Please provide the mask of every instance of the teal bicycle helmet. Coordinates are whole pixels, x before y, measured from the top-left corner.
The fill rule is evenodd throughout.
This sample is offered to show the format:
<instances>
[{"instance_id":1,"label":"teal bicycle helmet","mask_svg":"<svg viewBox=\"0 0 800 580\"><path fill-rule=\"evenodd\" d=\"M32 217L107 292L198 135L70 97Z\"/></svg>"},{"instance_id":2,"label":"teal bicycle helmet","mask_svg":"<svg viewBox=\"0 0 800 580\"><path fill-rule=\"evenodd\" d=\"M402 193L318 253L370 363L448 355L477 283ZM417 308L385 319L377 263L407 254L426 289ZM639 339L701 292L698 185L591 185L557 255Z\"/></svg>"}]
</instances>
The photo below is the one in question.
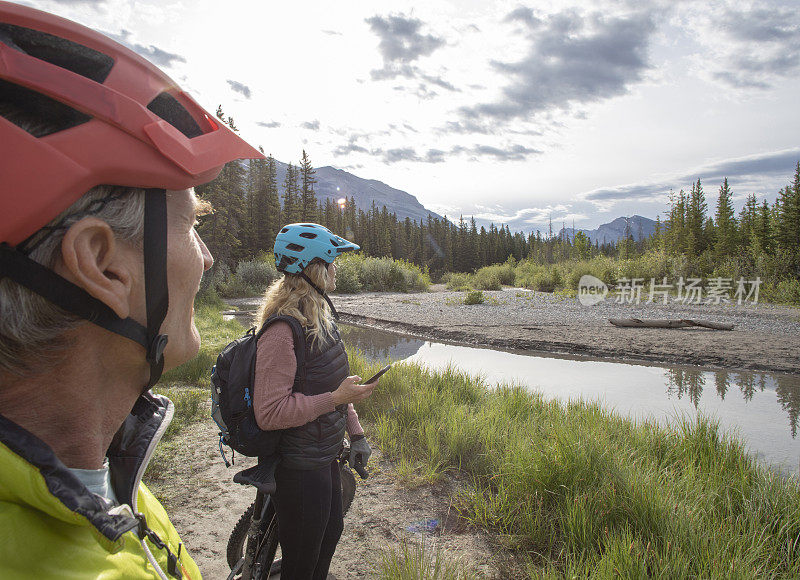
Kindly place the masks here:
<instances>
[{"instance_id":1,"label":"teal bicycle helmet","mask_svg":"<svg viewBox=\"0 0 800 580\"><path fill-rule=\"evenodd\" d=\"M295 223L283 227L277 235L274 246L275 263L277 270L288 275L299 275L315 290L323 297L330 307L334 317L338 320L338 314L332 302L324 290L319 288L306 274L304 270L313 260L318 259L330 264L341 254L350 251L356 251L360 249L358 245L336 235L324 226L312 223Z\"/></svg>"},{"instance_id":2,"label":"teal bicycle helmet","mask_svg":"<svg viewBox=\"0 0 800 580\"><path fill-rule=\"evenodd\" d=\"M350 251L357 251L361 248L356 244L334 234L327 228L321 225L312 223L295 223L283 227L277 235L274 246L275 265L278 271L288 274L300 274L317 257L330 265L340 254Z\"/></svg>"}]
</instances>

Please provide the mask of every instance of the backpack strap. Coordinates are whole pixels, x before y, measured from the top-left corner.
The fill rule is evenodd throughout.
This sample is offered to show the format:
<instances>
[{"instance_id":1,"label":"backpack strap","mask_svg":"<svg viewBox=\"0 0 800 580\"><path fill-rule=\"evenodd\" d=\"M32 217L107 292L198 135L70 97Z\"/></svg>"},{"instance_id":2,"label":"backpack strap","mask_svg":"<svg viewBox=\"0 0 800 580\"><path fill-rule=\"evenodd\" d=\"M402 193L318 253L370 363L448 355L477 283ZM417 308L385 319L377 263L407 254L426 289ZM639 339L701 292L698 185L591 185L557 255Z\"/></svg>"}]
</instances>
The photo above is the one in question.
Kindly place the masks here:
<instances>
[{"instance_id":1,"label":"backpack strap","mask_svg":"<svg viewBox=\"0 0 800 580\"><path fill-rule=\"evenodd\" d=\"M287 323L290 327L293 335L293 341L297 367L293 388L294 392L303 392L303 387L305 382L306 340L305 331L300 323L296 318L285 315L276 315L268 318L256 335L256 343L264 332L273 324L280 321ZM253 375L251 384L254 384L255 362L253 363Z\"/></svg>"}]
</instances>

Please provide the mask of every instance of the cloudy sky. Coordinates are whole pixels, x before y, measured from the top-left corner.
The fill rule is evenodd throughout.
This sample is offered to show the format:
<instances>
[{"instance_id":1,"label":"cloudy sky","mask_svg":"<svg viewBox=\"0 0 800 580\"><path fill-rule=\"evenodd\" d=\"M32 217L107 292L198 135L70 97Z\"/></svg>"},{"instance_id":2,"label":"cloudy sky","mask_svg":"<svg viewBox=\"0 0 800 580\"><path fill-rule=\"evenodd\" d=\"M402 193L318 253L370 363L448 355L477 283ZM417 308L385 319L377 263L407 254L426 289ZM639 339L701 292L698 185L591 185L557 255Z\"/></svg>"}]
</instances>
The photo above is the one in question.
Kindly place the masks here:
<instances>
[{"instance_id":1,"label":"cloudy sky","mask_svg":"<svg viewBox=\"0 0 800 580\"><path fill-rule=\"evenodd\" d=\"M665 1L581 1L429 0L410 9L409 2L375 0L368 2L295 2L183 0L29 0L24 3L76 20L117 38L162 67L210 111L222 104L246 139L285 162L296 162L304 148L316 166L331 165L409 192L430 209L452 217L461 214L509 224L516 230L546 230L548 219L590 229L621 215L663 215L670 190L688 189L700 177L712 207L722 178L727 176L739 204L750 193L773 200L778 190L789 182L800 155L800 0L763 2L669 0Z\"/></svg>"}]
</instances>

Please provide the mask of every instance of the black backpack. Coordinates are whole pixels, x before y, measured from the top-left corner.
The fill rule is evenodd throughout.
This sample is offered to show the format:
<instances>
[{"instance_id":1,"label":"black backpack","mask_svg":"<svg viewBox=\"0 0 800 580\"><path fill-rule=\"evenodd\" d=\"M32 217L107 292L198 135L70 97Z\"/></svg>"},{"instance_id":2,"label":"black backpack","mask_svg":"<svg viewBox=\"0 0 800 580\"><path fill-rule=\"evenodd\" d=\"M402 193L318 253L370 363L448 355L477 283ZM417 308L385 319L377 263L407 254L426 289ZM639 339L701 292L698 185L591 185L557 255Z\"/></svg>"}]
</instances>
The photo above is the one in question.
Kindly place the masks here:
<instances>
[{"instance_id":1,"label":"black backpack","mask_svg":"<svg viewBox=\"0 0 800 580\"><path fill-rule=\"evenodd\" d=\"M223 450L223 444L229 446L233 451L249 457L268 456L276 452L280 437L281 431L264 431L259 428L255 418L253 406L253 390L258 340L269 326L278 321L288 322L292 330L297 367L293 388L294 392L300 390L303 381L306 343L304 330L297 319L289 316L273 316L267 320L257 333L255 327L248 330L246 334L228 344L219 355L211 372L212 394L212 417L220 430L220 451L227 467L229 464Z\"/></svg>"}]
</instances>

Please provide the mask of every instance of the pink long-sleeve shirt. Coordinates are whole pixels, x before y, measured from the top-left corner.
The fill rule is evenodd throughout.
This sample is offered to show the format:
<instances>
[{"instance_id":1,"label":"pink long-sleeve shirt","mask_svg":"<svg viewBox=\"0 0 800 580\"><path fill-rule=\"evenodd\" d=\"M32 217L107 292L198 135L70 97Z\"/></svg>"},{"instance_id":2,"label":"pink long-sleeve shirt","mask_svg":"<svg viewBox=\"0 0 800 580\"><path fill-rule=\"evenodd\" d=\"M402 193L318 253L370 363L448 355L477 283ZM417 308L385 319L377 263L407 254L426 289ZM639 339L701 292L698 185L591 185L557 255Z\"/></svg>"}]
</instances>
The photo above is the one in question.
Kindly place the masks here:
<instances>
[{"instance_id":1,"label":"pink long-sleeve shirt","mask_svg":"<svg viewBox=\"0 0 800 580\"><path fill-rule=\"evenodd\" d=\"M335 410L332 392L315 395L304 395L300 393L293 393L292 389L297 367L291 328L287 323L280 321L271 325L260 337L257 348L254 393L254 412L257 423L262 430L272 430L285 429L303 425L324 414ZM352 403L348 407L346 430L351 436L364 433Z\"/></svg>"}]
</instances>

